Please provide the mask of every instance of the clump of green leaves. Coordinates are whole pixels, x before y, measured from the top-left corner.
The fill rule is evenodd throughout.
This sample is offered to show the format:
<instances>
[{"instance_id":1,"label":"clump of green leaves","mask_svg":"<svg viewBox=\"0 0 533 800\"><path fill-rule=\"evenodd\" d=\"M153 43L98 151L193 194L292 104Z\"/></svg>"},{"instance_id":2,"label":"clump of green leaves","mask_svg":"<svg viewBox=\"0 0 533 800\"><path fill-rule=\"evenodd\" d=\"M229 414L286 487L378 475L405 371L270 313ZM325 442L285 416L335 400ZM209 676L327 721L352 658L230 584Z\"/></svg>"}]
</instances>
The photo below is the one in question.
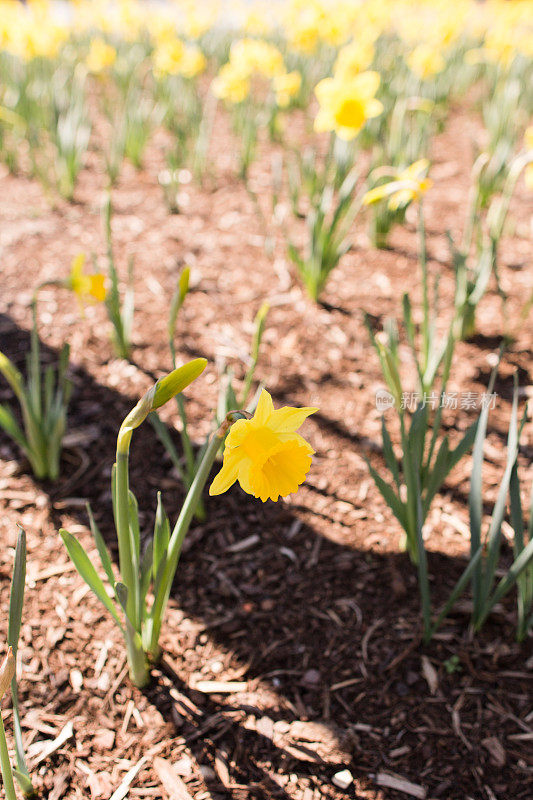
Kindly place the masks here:
<instances>
[{"instance_id":1,"label":"clump of green leaves","mask_svg":"<svg viewBox=\"0 0 533 800\"><path fill-rule=\"evenodd\" d=\"M0 425L5 431L19 446L27 457L36 478L56 480L59 474L60 460L63 438L66 427L67 412L72 386L67 376L70 349L68 344L64 344L59 356L57 369L50 365L41 373L40 343L37 328L36 300L32 305L33 320L30 350L26 358L27 373L26 380L15 365L4 353L0 352L0 371L9 384L19 404L22 418L22 425L18 422L11 408L5 404L0 404Z\"/></svg>"},{"instance_id":2,"label":"clump of green leaves","mask_svg":"<svg viewBox=\"0 0 533 800\"><path fill-rule=\"evenodd\" d=\"M128 360L131 355L131 337L134 314L133 258L131 256L128 263L128 278L126 287L121 295L118 274L115 263L113 251L111 223L112 217L112 205L110 193L108 194L104 205L104 225L107 248L107 264L110 283L105 302L109 319L112 324L112 337L116 353L121 358Z\"/></svg>"},{"instance_id":3,"label":"clump of green leaves","mask_svg":"<svg viewBox=\"0 0 533 800\"><path fill-rule=\"evenodd\" d=\"M292 242L288 241L288 254L295 265L309 295L315 302L319 300L331 272L351 247L349 232L362 203L363 192L355 193L358 175L354 168L346 172L336 161L332 144L324 164L320 165L315 153L300 159L298 167L289 171L289 187L293 211L299 216L305 216L307 229L307 245L303 254ZM303 194L305 194L305 212L300 209Z\"/></svg>"},{"instance_id":4,"label":"clump of green leaves","mask_svg":"<svg viewBox=\"0 0 533 800\"><path fill-rule=\"evenodd\" d=\"M117 437L116 462L112 476L112 491L114 518L119 550L119 580L115 578L111 557L90 510L90 524L97 546L103 571L112 589L111 597L92 561L77 539L65 529L60 531L65 546L79 573L108 611L120 630L125 642L131 679L136 686L144 687L150 680L150 664L156 662L160 656L159 639L163 619L184 540L212 466L231 423L241 416L237 413L229 416L210 440L172 531L159 494L153 538L145 549L141 550L141 537L137 499L129 487L129 451L133 433L151 413L162 406L199 376L208 362L200 357L178 368L152 386L123 421Z\"/></svg>"}]
</instances>

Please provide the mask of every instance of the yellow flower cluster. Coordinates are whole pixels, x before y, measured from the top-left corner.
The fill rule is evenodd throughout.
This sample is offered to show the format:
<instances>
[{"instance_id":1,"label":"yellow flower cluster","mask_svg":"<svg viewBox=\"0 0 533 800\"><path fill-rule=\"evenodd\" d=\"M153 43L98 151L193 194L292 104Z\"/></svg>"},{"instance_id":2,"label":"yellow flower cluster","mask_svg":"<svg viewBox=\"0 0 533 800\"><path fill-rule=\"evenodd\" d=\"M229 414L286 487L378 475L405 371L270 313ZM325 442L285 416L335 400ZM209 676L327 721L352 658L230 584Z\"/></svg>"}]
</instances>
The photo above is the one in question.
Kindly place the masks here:
<instances>
[{"instance_id":1,"label":"yellow flower cluster","mask_svg":"<svg viewBox=\"0 0 533 800\"><path fill-rule=\"evenodd\" d=\"M204 71L207 63L205 57L199 47L194 44L185 44L175 35L161 37L155 47L152 55L154 74L159 77L166 75L181 75L187 78L192 78Z\"/></svg>"},{"instance_id":2,"label":"yellow flower cluster","mask_svg":"<svg viewBox=\"0 0 533 800\"><path fill-rule=\"evenodd\" d=\"M301 75L297 72L286 73L282 54L277 47L260 39L247 38L238 40L231 45L229 61L222 66L213 84L213 93L218 97L230 103L236 104L244 101L249 95L254 77L272 81L272 86L278 105L285 107L289 105L291 100L299 91L301 84Z\"/></svg>"},{"instance_id":3,"label":"yellow flower cluster","mask_svg":"<svg viewBox=\"0 0 533 800\"><path fill-rule=\"evenodd\" d=\"M94 74L99 74L104 72L115 64L117 53L114 47L109 44L101 37L97 37L92 40L90 46L86 59L86 65L89 71Z\"/></svg>"},{"instance_id":4,"label":"yellow flower cluster","mask_svg":"<svg viewBox=\"0 0 533 800\"><path fill-rule=\"evenodd\" d=\"M52 59L57 57L64 42L68 40L70 33L68 27L54 20L47 3L41 2L34 2L25 7L18 2L3 0L0 4L0 48L26 62L36 58L48 58Z\"/></svg>"},{"instance_id":5,"label":"yellow flower cluster","mask_svg":"<svg viewBox=\"0 0 533 800\"><path fill-rule=\"evenodd\" d=\"M335 73L356 74L369 68L373 60L375 43L381 35L396 36L413 72L422 79L429 79L440 72L459 40L477 40L477 46L467 52L467 62L495 62L507 69L518 56L533 57L533 0L490 0L480 3L469 0L359 0L288 0L276 15L264 0L235 0L230 4L222 0L182 0L154 6L147 15L143 0L77 0L66 9L48 0L29 0L24 6L16 0L0 0L0 44L3 50L27 61L37 57L55 58L68 38L86 35L102 38L116 45L119 41L134 42L149 38L155 45L156 71L196 75L205 67L202 52L191 45L207 32L217 27L248 32L252 38L242 39L219 82L227 90L228 98L247 96L251 61L258 74L272 78L284 69L282 54L267 39L280 35L288 52L305 58L323 53L327 59L332 47L340 51ZM185 49L178 59L179 43Z\"/></svg>"}]
</instances>

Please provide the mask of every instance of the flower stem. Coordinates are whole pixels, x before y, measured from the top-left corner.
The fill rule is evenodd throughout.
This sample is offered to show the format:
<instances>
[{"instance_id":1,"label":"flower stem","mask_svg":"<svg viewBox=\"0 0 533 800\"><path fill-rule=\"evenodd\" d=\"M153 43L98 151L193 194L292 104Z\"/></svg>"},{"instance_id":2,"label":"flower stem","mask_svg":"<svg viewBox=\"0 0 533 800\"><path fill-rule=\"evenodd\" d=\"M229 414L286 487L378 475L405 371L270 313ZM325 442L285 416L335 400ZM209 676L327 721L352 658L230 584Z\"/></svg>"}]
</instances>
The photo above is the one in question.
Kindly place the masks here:
<instances>
[{"instance_id":1,"label":"flower stem","mask_svg":"<svg viewBox=\"0 0 533 800\"><path fill-rule=\"evenodd\" d=\"M185 500L171 536L167 552L167 559L158 594L154 599L147 630L148 638L148 651L152 660L157 660L159 653L159 647L158 643L164 612L169 598L173 580L176 572L184 539L208 478L219 449L229 428L235 419L235 414L230 412L218 430L211 438Z\"/></svg>"}]
</instances>

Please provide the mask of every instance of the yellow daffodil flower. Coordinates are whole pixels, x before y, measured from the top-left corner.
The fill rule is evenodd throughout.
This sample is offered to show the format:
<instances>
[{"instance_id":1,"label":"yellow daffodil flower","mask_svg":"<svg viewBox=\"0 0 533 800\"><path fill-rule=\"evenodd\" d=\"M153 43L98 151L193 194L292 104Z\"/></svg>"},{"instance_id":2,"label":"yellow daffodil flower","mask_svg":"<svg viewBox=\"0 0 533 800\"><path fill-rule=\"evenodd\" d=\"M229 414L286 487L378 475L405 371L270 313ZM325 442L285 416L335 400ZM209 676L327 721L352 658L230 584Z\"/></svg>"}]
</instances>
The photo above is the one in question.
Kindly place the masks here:
<instances>
[{"instance_id":1,"label":"yellow daffodil flower","mask_svg":"<svg viewBox=\"0 0 533 800\"><path fill-rule=\"evenodd\" d=\"M210 495L224 494L237 480L245 492L259 498L264 502L268 499L275 501L296 491L308 473L314 451L308 443L296 432L308 416L319 410L311 407L299 408L286 407L275 410L269 393L263 389L253 418L249 420L239 420L233 424L226 439L223 465L210 487Z\"/></svg>"},{"instance_id":2,"label":"yellow daffodil flower","mask_svg":"<svg viewBox=\"0 0 533 800\"><path fill-rule=\"evenodd\" d=\"M369 205L377 202L388 197L388 206L391 211L395 211L420 198L432 185L432 181L425 176L430 162L426 159L420 159L405 169L397 172L395 178L368 191L363 198L364 205Z\"/></svg>"},{"instance_id":3,"label":"yellow daffodil flower","mask_svg":"<svg viewBox=\"0 0 533 800\"><path fill-rule=\"evenodd\" d=\"M350 80L363 71L368 69L374 58L374 42L368 38L358 38L342 48L339 52L334 67L334 75L344 80Z\"/></svg>"},{"instance_id":4,"label":"yellow daffodil flower","mask_svg":"<svg viewBox=\"0 0 533 800\"><path fill-rule=\"evenodd\" d=\"M273 80L273 89L275 93L277 105L282 108L289 106L292 98L296 96L300 90L301 84L301 74L297 71L293 71L275 76Z\"/></svg>"},{"instance_id":5,"label":"yellow daffodil flower","mask_svg":"<svg viewBox=\"0 0 533 800\"><path fill-rule=\"evenodd\" d=\"M345 140L351 140L357 135L367 120L380 115L384 107L374 96L379 86L380 76L376 71L367 71L359 74L347 81L337 77L322 79L315 88L315 93L320 105L320 109L315 119L314 127L317 132L328 131L335 131L338 137Z\"/></svg>"},{"instance_id":6,"label":"yellow daffodil flower","mask_svg":"<svg viewBox=\"0 0 533 800\"><path fill-rule=\"evenodd\" d=\"M89 71L95 74L105 71L115 63L117 55L115 48L108 44L101 38L96 38L92 40L86 60L86 64Z\"/></svg>"},{"instance_id":7,"label":"yellow daffodil flower","mask_svg":"<svg viewBox=\"0 0 533 800\"><path fill-rule=\"evenodd\" d=\"M66 286L76 294L80 303L91 301L101 302L105 300L106 295L105 282L105 277L102 273L84 274L83 270L85 262L85 253L80 253L73 259L69 276L66 282Z\"/></svg>"},{"instance_id":8,"label":"yellow daffodil flower","mask_svg":"<svg viewBox=\"0 0 533 800\"><path fill-rule=\"evenodd\" d=\"M446 61L437 47L429 44L419 44L407 57L407 63L412 72L418 77L423 80L429 79L444 69L446 65Z\"/></svg>"},{"instance_id":9,"label":"yellow daffodil flower","mask_svg":"<svg viewBox=\"0 0 533 800\"><path fill-rule=\"evenodd\" d=\"M228 62L222 66L213 82L212 87L213 94L220 99L236 104L245 100L250 90L250 80L248 76L235 68L231 62Z\"/></svg>"},{"instance_id":10,"label":"yellow daffodil flower","mask_svg":"<svg viewBox=\"0 0 533 800\"><path fill-rule=\"evenodd\" d=\"M172 38L166 38L159 41L153 53L153 65L155 76L162 76L166 74L177 74L180 72L185 52L185 47L182 41L176 37Z\"/></svg>"}]
</instances>

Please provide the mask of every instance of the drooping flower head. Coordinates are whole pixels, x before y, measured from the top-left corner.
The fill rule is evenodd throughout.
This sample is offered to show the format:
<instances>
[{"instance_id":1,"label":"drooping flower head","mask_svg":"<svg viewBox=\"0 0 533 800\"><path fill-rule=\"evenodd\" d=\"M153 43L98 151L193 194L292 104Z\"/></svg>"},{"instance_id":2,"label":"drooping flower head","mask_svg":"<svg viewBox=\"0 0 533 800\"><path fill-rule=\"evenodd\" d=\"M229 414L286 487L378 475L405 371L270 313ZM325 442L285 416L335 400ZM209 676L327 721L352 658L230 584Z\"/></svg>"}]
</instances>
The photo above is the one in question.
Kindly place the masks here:
<instances>
[{"instance_id":1,"label":"drooping flower head","mask_svg":"<svg viewBox=\"0 0 533 800\"><path fill-rule=\"evenodd\" d=\"M429 161L425 159L421 159L402 170L394 170L393 179L370 190L364 195L363 200L364 205L370 205L388 197L388 206L391 211L396 211L421 197L432 186L432 182L427 176Z\"/></svg>"},{"instance_id":2,"label":"drooping flower head","mask_svg":"<svg viewBox=\"0 0 533 800\"><path fill-rule=\"evenodd\" d=\"M314 451L297 431L307 417L319 409L311 407L299 408L286 407L275 410L269 393L263 389L253 418L234 422L226 439L223 465L210 487L210 495L224 494L237 480L245 492L259 498L264 502L268 499L275 501L296 491L307 475Z\"/></svg>"}]
</instances>

